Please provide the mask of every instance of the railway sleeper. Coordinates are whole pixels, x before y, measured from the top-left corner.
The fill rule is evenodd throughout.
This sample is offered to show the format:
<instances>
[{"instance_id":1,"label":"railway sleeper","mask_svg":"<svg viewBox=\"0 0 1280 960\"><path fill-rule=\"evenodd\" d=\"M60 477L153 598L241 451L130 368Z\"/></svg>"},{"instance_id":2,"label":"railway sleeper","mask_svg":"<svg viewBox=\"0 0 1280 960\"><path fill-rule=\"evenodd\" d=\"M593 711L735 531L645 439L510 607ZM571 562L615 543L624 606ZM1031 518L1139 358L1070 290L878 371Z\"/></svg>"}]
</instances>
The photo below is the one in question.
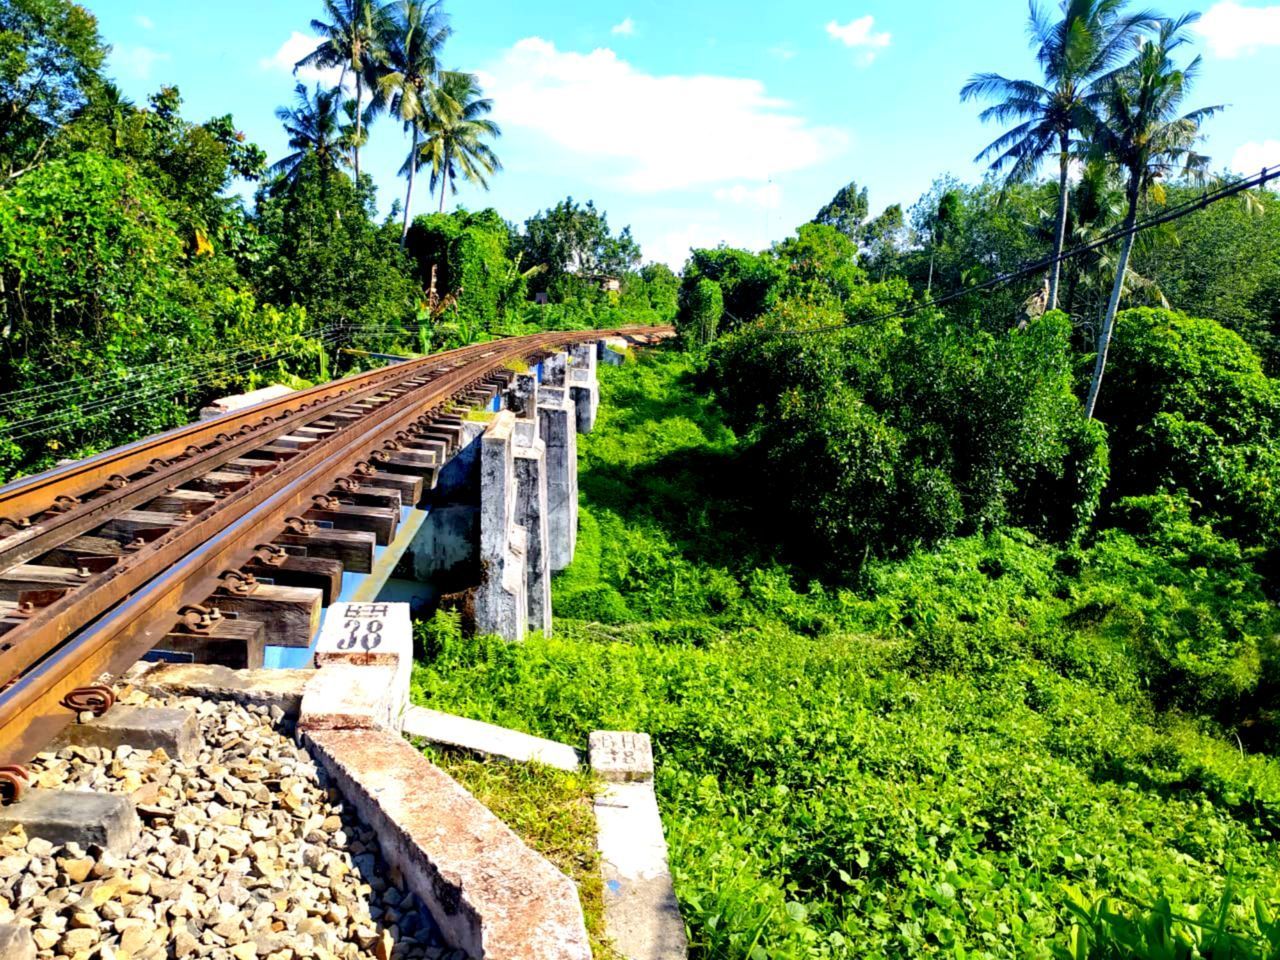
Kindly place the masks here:
<instances>
[{"instance_id":1,"label":"railway sleeper","mask_svg":"<svg viewBox=\"0 0 1280 960\"><path fill-rule=\"evenodd\" d=\"M395 510L398 514L403 504L403 498L401 490L394 487L381 486L376 483L380 476L368 480L354 488L335 487L331 495L344 501L357 505L379 507Z\"/></svg>"},{"instance_id":2,"label":"railway sleeper","mask_svg":"<svg viewBox=\"0 0 1280 960\"><path fill-rule=\"evenodd\" d=\"M374 533L377 544L383 546L388 545L394 537L399 518L399 510L386 508L343 503L336 503L326 507L314 507L303 514L304 519L331 524L334 529L341 530L370 531Z\"/></svg>"},{"instance_id":3,"label":"railway sleeper","mask_svg":"<svg viewBox=\"0 0 1280 960\"><path fill-rule=\"evenodd\" d=\"M308 647L319 625L323 599L322 591L314 588L286 586L279 584L259 584L251 594L243 596L232 593L225 588L221 588L203 604L217 609L226 617L232 615L258 621L264 625L266 643L273 646Z\"/></svg>"},{"instance_id":4,"label":"railway sleeper","mask_svg":"<svg viewBox=\"0 0 1280 960\"><path fill-rule=\"evenodd\" d=\"M372 572L376 537L372 532L365 530L344 530L319 528L310 533L285 532L276 537L273 542L292 553L295 548L305 550L305 556L338 560L348 572L368 574Z\"/></svg>"},{"instance_id":5,"label":"railway sleeper","mask_svg":"<svg viewBox=\"0 0 1280 960\"><path fill-rule=\"evenodd\" d=\"M271 583L284 586L303 587L321 590L325 606L335 601L341 591L343 566L338 560L319 557L286 555L278 562L252 561L243 568L243 572L253 575L259 583L265 585Z\"/></svg>"},{"instance_id":6,"label":"railway sleeper","mask_svg":"<svg viewBox=\"0 0 1280 960\"><path fill-rule=\"evenodd\" d=\"M95 532L96 536L121 539L126 545L138 538L147 539L157 539L155 531L162 531L160 535L179 525L181 521L172 514L149 510L130 510L113 517Z\"/></svg>"},{"instance_id":7,"label":"railway sleeper","mask_svg":"<svg viewBox=\"0 0 1280 960\"><path fill-rule=\"evenodd\" d=\"M353 476L348 479L361 485L361 492L365 489L363 485L367 484L371 489L397 490L402 505L413 506L421 506L426 485L420 476L390 471L380 470L371 476Z\"/></svg>"},{"instance_id":8,"label":"railway sleeper","mask_svg":"<svg viewBox=\"0 0 1280 960\"><path fill-rule=\"evenodd\" d=\"M31 564L21 564L0 573L0 600L18 603L33 600L29 595L78 589L88 579L89 571L70 567L59 567ZM46 604L35 603L40 606Z\"/></svg>"},{"instance_id":9,"label":"railway sleeper","mask_svg":"<svg viewBox=\"0 0 1280 960\"><path fill-rule=\"evenodd\" d=\"M156 652L173 655L162 659L176 659L194 663L222 665L233 669L257 669L263 667L266 642L266 625L260 621L242 617L234 619L226 618L216 621L208 633L196 633L179 628L173 630L154 648Z\"/></svg>"}]
</instances>

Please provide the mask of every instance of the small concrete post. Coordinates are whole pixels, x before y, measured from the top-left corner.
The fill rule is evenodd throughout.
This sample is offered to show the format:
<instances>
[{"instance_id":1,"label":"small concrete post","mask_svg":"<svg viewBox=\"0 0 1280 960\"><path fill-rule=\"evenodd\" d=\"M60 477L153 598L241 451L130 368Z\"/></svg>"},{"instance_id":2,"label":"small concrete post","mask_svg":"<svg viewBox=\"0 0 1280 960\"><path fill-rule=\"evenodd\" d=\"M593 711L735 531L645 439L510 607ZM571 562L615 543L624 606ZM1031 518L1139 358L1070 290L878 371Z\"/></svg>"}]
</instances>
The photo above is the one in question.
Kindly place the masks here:
<instances>
[{"instance_id":1,"label":"small concrete post","mask_svg":"<svg viewBox=\"0 0 1280 960\"><path fill-rule=\"evenodd\" d=\"M653 785L653 758L649 735L641 733L596 731L589 738L590 763L594 771L607 785L594 801L604 884L605 931L619 954L629 960L676 960L687 956L688 945L669 870L667 849Z\"/></svg>"},{"instance_id":2,"label":"small concrete post","mask_svg":"<svg viewBox=\"0 0 1280 960\"><path fill-rule=\"evenodd\" d=\"M528 626L530 630L539 630L549 637L552 632L552 616L550 587L551 575L548 552L548 494L545 444L537 435L537 423L521 420L516 423L515 461L517 486L516 523L525 529L527 537L526 563Z\"/></svg>"},{"instance_id":3,"label":"small concrete post","mask_svg":"<svg viewBox=\"0 0 1280 960\"><path fill-rule=\"evenodd\" d=\"M523 641L527 625L526 531L516 523L517 491L514 450L515 416L510 410L499 412L489 423L481 440L480 568L481 582L476 595L476 628L479 633L495 634L512 641Z\"/></svg>"},{"instance_id":4,"label":"small concrete post","mask_svg":"<svg viewBox=\"0 0 1280 960\"><path fill-rule=\"evenodd\" d=\"M303 729L387 729L400 732L408 706L413 657L413 643L409 604L377 601L366 603L342 602L330 605L314 653L316 673L306 686L301 705L299 727Z\"/></svg>"},{"instance_id":5,"label":"small concrete post","mask_svg":"<svg viewBox=\"0 0 1280 960\"><path fill-rule=\"evenodd\" d=\"M578 521L578 477L576 407L567 395L568 389L548 387L544 385L540 393L538 410L540 439L544 442L547 485L548 554L550 570L555 573L566 569L572 561L575 553Z\"/></svg>"},{"instance_id":6,"label":"small concrete post","mask_svg":"<svg viewBox=\"0 0 1280 960\"><path fill-rule=\"evenodd\" d=\"M543 386L565 386L566 372L568 364L568 353L562 352L552 355L543 361Z\"/></svg>"},{"instance_id":7,"label":"small concrete post","mask_svg":"<svg viewBox=\"0 0 1280 960\"><path fill-rule=\"evenodd\" d=\"M538 394L538 381L536 373L531 370L526 372L518 373L513 379L508 389L505 400L505 406L516 414L517 418L525 420L536 419L536 414Z\"/></svg>"}]
</instances>

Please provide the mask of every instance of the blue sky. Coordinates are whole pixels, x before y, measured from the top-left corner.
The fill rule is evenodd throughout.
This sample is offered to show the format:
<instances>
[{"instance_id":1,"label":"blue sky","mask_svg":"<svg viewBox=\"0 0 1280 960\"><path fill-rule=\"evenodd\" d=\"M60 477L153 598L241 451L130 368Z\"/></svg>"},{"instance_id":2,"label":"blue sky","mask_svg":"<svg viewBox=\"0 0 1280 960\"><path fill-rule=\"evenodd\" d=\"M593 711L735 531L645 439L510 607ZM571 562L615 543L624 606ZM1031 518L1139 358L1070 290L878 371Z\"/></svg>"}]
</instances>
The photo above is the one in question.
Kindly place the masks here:
<instances>
[{"instance_id":1,"label":"blue sky","mask_svg":"<svg viewBox=\"0 0 1280 960\"><path fill-rule=\"evenodd\" d=\"M912 202L942 173L977 181L984 171L971 160L999 131L977 121L978 106L959 103L958 90L970 73L986 70L1034 78L1035 65L1026 43L1024 0L796 0L779 4L747 4L730 0L603 0L597 3L530 3L513 0L445 1L456 32L444 53L447 66L480 72L505 133L497 148L506 166L487 194L465 184L457 200L472 208L494 205L507 219L519 221L567 196L595 200L616 228L630 223L648 258L680 265L689 247L725 242L759 249L787 235L851 178L870 188L872 207ZM104 37L114 48L108 69L138 103L161 84L177 83L193 120L231 112L240 128L277 160L286 146L273 110L292 98L291 64L312 46L308 24L321 5L309 0L227 0L187 3L156 0L82 0L98 15ZM1187 106L1228 103L1232 108L1208 124L1206 147L1218 168L1256 171L1265 163L1280 164L1280 111L1273 92L1280 73L1280 5L1229 0L1191 9L1176 2L1157 8L1170 15L1197 8L1206 13L1196 45L1204 56L1203 75ZM361 165L376 177L383 210L405 189L396 173L408 149L399 127L384 119L375 128ZM422 191L414 211L429 209L435 202Z\"/></svg>"}]
</instances>

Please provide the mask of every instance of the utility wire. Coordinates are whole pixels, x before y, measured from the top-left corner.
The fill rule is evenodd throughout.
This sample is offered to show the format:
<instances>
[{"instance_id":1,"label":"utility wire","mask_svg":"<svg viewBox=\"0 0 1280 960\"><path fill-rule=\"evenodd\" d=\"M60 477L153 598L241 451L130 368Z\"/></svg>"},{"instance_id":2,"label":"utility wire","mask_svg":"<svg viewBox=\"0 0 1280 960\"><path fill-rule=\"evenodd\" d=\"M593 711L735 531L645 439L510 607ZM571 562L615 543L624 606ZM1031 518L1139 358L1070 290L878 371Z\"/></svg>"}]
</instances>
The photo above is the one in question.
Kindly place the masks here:
<instances>
[{"instance_id":1,"label":"utility wire","mask_svg":"<svg viewBox=\"0 0 1280 960\"><path fill-rule=\"evenodd\" d=\"M807 329L792 329L777 331L778 335L791 336L815 335L884 322L895 319L906 319L926 309L943 305L971 294L993 288L1049 269L1055 264L1092 251L1125 237L1131 236L1199 211L1218 201L1261 186L1280 177L1280 168L1263 168L1260 173L1215 188L1192 200L1182 202L1155 215L1136 221L1132 228L1117 228L1092 241L1064 251L1058 256L1050 256L974 285L891 312L861 319Z\"/></svg>"},{"instance_id":2,"label":"utility wire","mask_svg":"<svg viewBox=\"0 0 1280 960\"><path fill-rule=\"evenodd\" d=\"M56 414L49 414L5 426L9 428L49 424L39 429L29 430L20 434L3 437L14 442L36 436L40 436L55 432L75 421L109 416L122 410L131 408L165 394L199 385L208 381L197 378L187 379L135 390L110 399L88 404L73 411ZM245 362L231 369L229 373L246 373L253 369L273 363L297 352L296 348L257 360Z\"/></svg>"},{"instance_id":3,"label":"utility wire","mask_svg":"<svg viewBox=\"0 0 1280 960\"><path fill-rule=\"evenodd\" d=\"M46 406L51 404L74 402L88 394L118 388L124 380L167 375L173 373L187 375L197 372L208 372L230 360L236 361L231 366L244 363L236 358L256 354L279 345L275 344L258 344L216 354L210 354L195 358L195 362L188 358L155 362L122 370L117 377L108 376L95 379L75 378L80 382L60 381L74 384L50 391L51 384L30 388L0 396L0 416L13 407L28 404ZM348 332L353 340L369 338L404 329L369 325L362 326L344 324L306 330L289 336L306 340L335 341ZM38 397L24 398L22 394L41 393ZM16 421L5 426L10 428L27 421Z\"/></svg>"},{"instance_id":4,"label":"utility wire","mask_svg":"<svg viewBox=\"0 0 1280 960\"><path fill-rule=\"evenodd\" d=\"M72 422L86 418L101 418L139 405L156 397L179 390L210 383L206 375L214 371L208 369L198 372L190 371L184 377L161 384L146 386L85 404L72 411L49 413L3 425L10 435L3 437L13 442L58 431ZM332 347L343 338L344 333L355 330L352 339L378 336L395 329L410 332L402 328L394 328L372 325L335 325L324 329L329 331L312 341L318 341L322 347ZM304 342L299 342L282 351L267 357L243 360L229 368L220 368L217 372L223 375L241 374L292 356L309 345ZM13 430L41 425L41 429L33 429L17 435L11 435Z\"/></svg>"}]
</instances>

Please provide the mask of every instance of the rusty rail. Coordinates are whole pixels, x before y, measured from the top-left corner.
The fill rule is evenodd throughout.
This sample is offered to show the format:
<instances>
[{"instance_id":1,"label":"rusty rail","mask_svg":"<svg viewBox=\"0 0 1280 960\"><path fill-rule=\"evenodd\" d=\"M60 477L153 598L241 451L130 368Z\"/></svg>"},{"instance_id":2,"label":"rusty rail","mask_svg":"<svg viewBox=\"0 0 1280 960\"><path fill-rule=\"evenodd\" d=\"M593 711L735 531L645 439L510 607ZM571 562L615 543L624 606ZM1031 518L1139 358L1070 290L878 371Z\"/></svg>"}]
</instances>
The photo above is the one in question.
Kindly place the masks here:
<instances>
[{"instance_id":1,"label":"rusty rail","mask_svg":"<svg viewBox=\"0 0 1280 960\"><path fill-rule=\"evenodd\" d=\"M16 532L0 541L0 572L41 555L107 523L115 515L154 500L301 429L340 415L350 420L269 466L195 516L181 518L172 528L94 570L82 569L83 582L22 612L22 621L0 637L0 765L22 763L44 747L75 715L66 705L68 696L127 669L170 631L184 608L199 605L222 585L224 576L249 564L320 497L340 494L351 475L377 471L371 461L395 449L412 428L428 429L451 400L493 379L509 362L543 355L574 342L611 335L640 336L666 332L666 328L625 328L617 330L544 334L480 344L352 377L141 441L0 489L0 516L9 517ZM363 418L353 419L352 406L362 409Z\"/></svg>"}]
</instances>

